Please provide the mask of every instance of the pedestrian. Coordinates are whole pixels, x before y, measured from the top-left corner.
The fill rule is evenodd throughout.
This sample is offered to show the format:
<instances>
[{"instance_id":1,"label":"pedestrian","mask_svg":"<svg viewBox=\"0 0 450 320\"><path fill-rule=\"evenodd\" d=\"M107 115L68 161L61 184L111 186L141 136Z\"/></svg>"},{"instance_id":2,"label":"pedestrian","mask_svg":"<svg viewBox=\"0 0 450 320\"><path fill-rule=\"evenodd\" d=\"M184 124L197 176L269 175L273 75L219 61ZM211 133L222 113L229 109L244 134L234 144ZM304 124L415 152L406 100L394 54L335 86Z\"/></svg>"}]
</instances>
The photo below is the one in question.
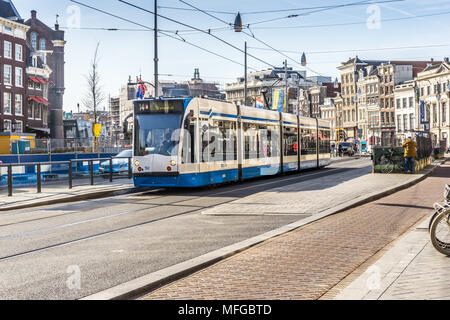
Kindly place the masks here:
<instances>
[{"instance_id":1,"label":"pedestrian","mask_svg":"<svg viewBox=\"0 0 450 320\"><path fill-rule=\"evenodd\" d=\"M342 143L341 145L340 143L338 148L339 156L340 157L342 157L343 151Z\"/></svg>"},{"instance_id":2,"label":"pedestrian","mask_svg":"<svg viewBox=\"0 0 450 320\"><path fill-rule=\"evenodd\" d=\"M402 146L405 148L404 156L405 160L404 170L406 174L411 173L409 174L414 174L414 160L417 155L417 143L409 136Z\"/></svg>"}]
</instances>

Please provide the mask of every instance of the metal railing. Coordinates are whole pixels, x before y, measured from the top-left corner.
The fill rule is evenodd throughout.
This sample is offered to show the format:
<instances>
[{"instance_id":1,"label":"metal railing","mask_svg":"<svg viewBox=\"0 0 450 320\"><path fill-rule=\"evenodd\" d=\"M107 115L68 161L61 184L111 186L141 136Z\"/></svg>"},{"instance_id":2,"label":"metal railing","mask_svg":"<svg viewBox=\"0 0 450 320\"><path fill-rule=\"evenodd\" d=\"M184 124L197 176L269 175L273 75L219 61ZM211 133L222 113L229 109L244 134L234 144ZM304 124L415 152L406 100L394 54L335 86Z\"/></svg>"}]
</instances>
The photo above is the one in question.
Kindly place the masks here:
<instances>
[{"instance_id":1,"label":"metal railing","mask_svg":"<svg viewBox=\"0 0 450 320\"><path fill-rule=\"evenodd\" d=\"M41 180L42 166L49 165L68 165L68 185L69 189L73 189L73 164L80 162L88 162L89 171L90 185L93 186L94 184L94 162L102 162L109 161L109 182L113 182L114 171L113 168L113 160L118 159L128 159L128 179L132 179L132 157L113 157L109 158L83 159L71 160L67 161L49 162L26 163L14 164L0 164L0 169L6 167L7 169L7 180L8 196L11 197L13 196L13 175L12 171L13 167L25 167L36 166L36 181L37 193L42 193L42 182Z\"/></svg>"}]
</instances>

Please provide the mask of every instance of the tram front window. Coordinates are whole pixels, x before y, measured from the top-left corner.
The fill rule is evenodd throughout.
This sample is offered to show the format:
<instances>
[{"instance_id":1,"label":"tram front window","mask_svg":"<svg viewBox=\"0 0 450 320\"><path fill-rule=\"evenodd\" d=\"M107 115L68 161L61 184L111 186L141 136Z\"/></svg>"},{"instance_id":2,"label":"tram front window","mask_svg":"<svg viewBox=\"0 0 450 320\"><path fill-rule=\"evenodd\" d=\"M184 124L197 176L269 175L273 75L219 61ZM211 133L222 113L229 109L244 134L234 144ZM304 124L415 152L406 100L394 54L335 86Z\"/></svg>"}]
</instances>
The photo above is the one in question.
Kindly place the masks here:
<instances>
[{"instance_id":1,"label":"tram front window","mask_svg":"<svg viewBox=\"0 0 450 320\"><path fill-rule=\"evenodd\" d=\"M136 129L135 156L142 156L154 154L164 155L167 156L176 155L178 151L176 147L178 144L178 134L180 130L183 114L145 114L136 116Z\"/></svg>"}]
</instances>

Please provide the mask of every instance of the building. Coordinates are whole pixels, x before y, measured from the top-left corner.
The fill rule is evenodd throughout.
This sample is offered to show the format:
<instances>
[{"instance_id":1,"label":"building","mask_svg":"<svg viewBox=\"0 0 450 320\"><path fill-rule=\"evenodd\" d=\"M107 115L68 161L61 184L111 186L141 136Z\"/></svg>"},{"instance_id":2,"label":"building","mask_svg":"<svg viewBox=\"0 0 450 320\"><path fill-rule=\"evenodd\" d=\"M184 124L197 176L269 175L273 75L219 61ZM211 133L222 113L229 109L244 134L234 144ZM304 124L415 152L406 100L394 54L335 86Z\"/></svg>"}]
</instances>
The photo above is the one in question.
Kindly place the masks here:
<instances>
[{"instance_id":1,"label":"building","mask_svg":"<svg viewBox=\"0 0 450 320\"><path fill-rule=\"evenodd\" d=\"M311 117L317 118L321 118L321 113L320 106L324 104L327 98L333 98L337 96L338 92L340 92L340 84L334 85L336 84L328 82L323 84L319 86L314 86L309 89L309 93L311 106Z\"/></svg>"},{"instance_id":2,"label":"building","mask_svg":"<svg viewBox=\"0 0 450 320\"><path fill-rule=\"evenodd\" d=\"M65 59L64 60L66 42L64 37L64 31L60 30L58 22L57 21L53 30L41 21L37 19L37 12L32 10L30 19L24 23L28 26L27 41L30 45L31 53L34 57L38 56L42 58L42 63L49 74L48 80L43 77L48 84L47 92L48 98L48 121L51 138L56 139L64 139L63 120L63 98L65 90L64 76L65 77L64 71ZM30 130L32 131L38 128L34 122L30 120ZM39 101L30 100L35 105ZM36 65L31 65L30 68L36 68ZM30 70L32 76L34 70ZM45 105L46 101L41 104Z\"/></svg>"},{"instance_id":3,"label":"building","mask_svg":"<svg viewBox=\"0 0 450 320\"><path fill-rule=\"evenodd\" d=\"M337 126L337 110L333 98L328 97L324 99L324 103L320 106L320 110L321 114L320 117L321 119L330 121L331 131L332 133L336 132ZM335 137L333 134L331 138L331 139L335 141Z\"/></svg>"},{"instance_id":4,"label":"building","mask_svg":"<svg viewBox=\"0 0 450 320\"><path fill-rule=\"evenodd\" d=\"M336 133L335 138L336 142L346 141L345 131L343 125L343 100L339 92L338 95L333 99L333 103L335 107L336 115Z\"/></svg>"},{"instance_id":5,"label":"building","mask_svg":"<svg viewBox=\"0 0 450 320\"><path fill-rule=\"evenodd\" d=\"M307 77L307 80L315 84L320 86L324 84L322 83L330 83L332 82L332 78L331 77L323 76L311 76Z\"/></svg>"},{"instance_id":6,"label":"building","mask_svg":"<svg viewBox=\"0 0 450 320\"><path fill-rule=\"evenodd\" d=\"M342 65L337 68L340 72L342 85L341 90L341 96L343 100L342 120L345 133L348 138L358 138L358 108L357 85L359 78L359 70L360 70L369 66L377 67L384 62L387 63L387 61L369 60L361 60L357 55L355 58L351 58L347 61L342 63Z\"/></svg>"},{"instance_id":7,"label":"building","mask_svg":"<svg viewBox=\"0 0 450 320\"><path fill-rule=\"evenodd\" d=\"M26 35L29 28L23 21L11 1L0 1L0 67L2 76L2 80L0 84L0 132L11 133L21 133L25 132L25 127L27 123L26 88L25 74L26 66Z\"/></svg>"},{"instance_id":8,"label":"building","mask_svg":"<svg viewBox=\"0 0 450 320\"><path fill-rule=\"evenodd\" d=\"M444 58L444 62L438 64L430 65L417 75L416 80L419 98L419 108L418 115L419 121L418 123L420 130L432 133L433 144L438 145L438 140L446 140L446 146L449 146L450 126L449 110L450 102L450 63L448 58Z\"/></svg>"},{"instance_id":9,"label":"building","mask_svg":"<svg viewBox=\"0 0 450 320\"><path fill-rule=\"evenodd\" d=\"M110 112L111 129L110 136L111 134L111 139L114 143L116 145L118 144L122 126L120 122L120 98L118 97L111 97L110 100L110 109L109 114Z\"/></svg>"},{"instance_id":10,"label":"building","mask_svg":"<svg viewBox=\"0 0 450 320\"><path fill-rule=\"evenodd\" d=\"M369 146L378 145L381 143L381 133L380 110L379 98L380 94L380 81L378 75L378 69L372 65L369 65L359 70L357 86L358 98L358 136L361 141L369 142Z\"/></svg>"},{"instance_id":11,"label":"building","mask_svg":"<svg viewBox=\"0 0 450 320\"><path fill-rule=\"evenodd\" d=\"M395 120L396 132L396 136L399 141L403 141L410 136L410 137L414 137L416 133L419 129L419 120L417 116L418 112L418 104L416 100L416 88L414 80L410 80L396 86L394 90L395 112L396 115Z\"/></svg>"},{"instance_id":12,"label":"building","mask_svg":"<svg viewBox=\"0 0 450 320\"><path fill-rule=\"evenodd\" d=\"M249 73L247 81L247 100L245 104L244 97L245 80L243 76L237 79L238 82L226 84L225 92L227 101L242 105L256 106L257 100L264 101L266 107L271 108L273 103L272 96L274 92L282 92L282 96L286 91L286 81L287 83L288 93L287 106L285 106L286 111L292 113L296 113L303 108L299 105L300 97L302 93L301 89L306 89L314 85L311 81L306 80L306 72L294 70L291 68L275 68ZM287 81L284 77L287 73Z\"/></svg>"}]
</instances>

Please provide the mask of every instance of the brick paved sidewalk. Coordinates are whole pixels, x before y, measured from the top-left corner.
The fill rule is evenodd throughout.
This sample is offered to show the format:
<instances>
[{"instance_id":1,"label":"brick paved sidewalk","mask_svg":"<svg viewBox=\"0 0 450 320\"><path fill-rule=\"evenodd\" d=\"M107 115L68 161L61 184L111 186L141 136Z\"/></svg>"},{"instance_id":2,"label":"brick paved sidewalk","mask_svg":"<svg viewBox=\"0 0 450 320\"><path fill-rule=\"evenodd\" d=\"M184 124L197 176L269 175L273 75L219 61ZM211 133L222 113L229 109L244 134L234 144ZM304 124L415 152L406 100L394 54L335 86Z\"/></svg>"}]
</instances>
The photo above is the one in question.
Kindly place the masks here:
<instances>
[{"instance_id":1,"label":"brick paved sidewalk","mask_svg":"<svg viewBox=\"0 0 450 320\"><path fill-rule=\"evenodd\" d=\"M343 279L380 250L403 234L410 228L426 216L432 209L433 202L441 200L443 187L450 176L450 165L446 165L436 170L431 177L412 187L376 201L321 220L263 243L196 273L159 289L140 299L305 299L319 299Z\"/></svg>"},{"instance_id":2,"label":"brick paved sidewalk","mask_svg":"<svg viewBox=\"0 0 450 320\"><path fill-rule=\"evenodd\" d=\"M426 217L421 223L415 226L382 255L369 263L355 272L360 274L337 295L332 298L339 300L357 299L364 300L408 300L431 299L450 300L450 277L447 272L450 265L450 258L437 252L430 242L428 229L430 217Z\"/></svg>"}]
</instances>

